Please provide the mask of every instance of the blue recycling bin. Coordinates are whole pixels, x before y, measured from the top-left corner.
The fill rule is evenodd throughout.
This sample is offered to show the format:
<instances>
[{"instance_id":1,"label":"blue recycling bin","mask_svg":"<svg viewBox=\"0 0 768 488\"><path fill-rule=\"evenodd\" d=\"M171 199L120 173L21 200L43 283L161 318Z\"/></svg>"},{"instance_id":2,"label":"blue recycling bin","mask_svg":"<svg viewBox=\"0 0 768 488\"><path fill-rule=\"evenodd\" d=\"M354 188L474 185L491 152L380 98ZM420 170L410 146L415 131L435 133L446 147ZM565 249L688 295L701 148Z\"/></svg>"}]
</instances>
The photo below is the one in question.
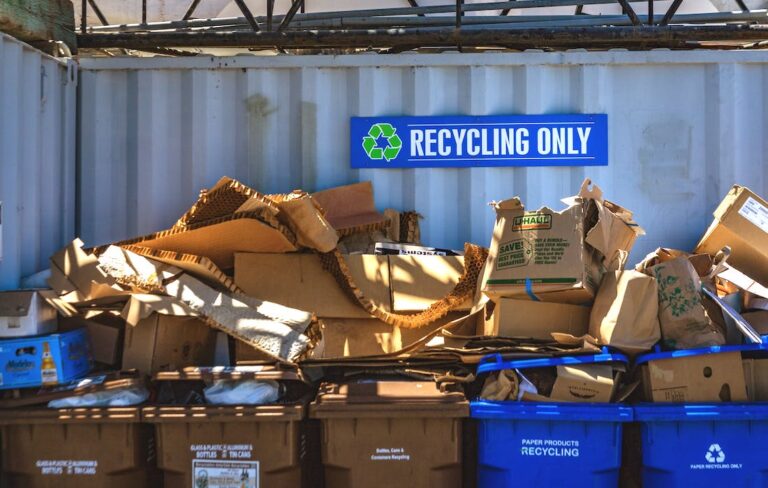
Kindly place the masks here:
<instances>
[{"instance_id":1,"label":"blue recycling bin","mask_svg":"<svg viewBox=\"0 0 768 488\"><path fill-rule=\"evenodd\" d=\"M724 403L719 404L657 404L639 405L634 408L635 420L641 424L643 486L656 488L720 486L729 488L744 487L768 487L768 403Z\"/></svg>"},{"instance_id":2,"label":"blue recycling bin","mask_svg":"<svg viewBox=\"0 0 768 488\"><path fill-rule=\"evenodd\" d=\"M478 423L478 488L539 486L596 487L618 487L622 443L622 423L632 421L633 415L631 407L618 404L592 403L542 403L507 401L473 401L470 405L471 416ZM478 374L505 369L515 369L608 362L627 362L624 355L603 353L599 355L504 361L497 355L486 356L478 368Z\"/></svg>"},{"instance_id":3,"label":"blue recycling bin","mask_svg":"<svg viewBox=\"0 0 768 488\"><path fill-rule=\"evenodd\" d=\"M730 488L741 487L768 487L768 403L657 403L634 406L634 418L640 424L642 445L642 470L643 486L660 488L675 487L722 486ZM652 361L741 351L742 357L766 358L768 343L719 346L645 354L636 359L639 365Z\"/></svg>"}]
</instances>

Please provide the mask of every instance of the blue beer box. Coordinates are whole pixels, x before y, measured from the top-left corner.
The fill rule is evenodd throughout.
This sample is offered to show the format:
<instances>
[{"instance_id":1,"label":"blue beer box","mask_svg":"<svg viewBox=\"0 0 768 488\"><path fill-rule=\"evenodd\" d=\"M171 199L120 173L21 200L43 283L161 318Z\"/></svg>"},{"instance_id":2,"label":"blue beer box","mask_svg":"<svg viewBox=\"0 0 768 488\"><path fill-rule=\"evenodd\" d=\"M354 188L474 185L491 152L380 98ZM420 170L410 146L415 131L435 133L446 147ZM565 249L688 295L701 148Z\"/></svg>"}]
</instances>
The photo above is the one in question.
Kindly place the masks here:
<instances>
[{"instance_id":1,"label":"blue beer box","mask_svg":"<svg viewBox=\"0 0 768 488\"><path fill-rule=\"evenodd\" d=\"M43 376L47 378L46 385L63 383L83 376L89 372L92 366L92 359L88 335L86 329L77 329L72 331L14 339L0 340L0 389L35 387L43 385Z\"/></svg>"}]
</instances>

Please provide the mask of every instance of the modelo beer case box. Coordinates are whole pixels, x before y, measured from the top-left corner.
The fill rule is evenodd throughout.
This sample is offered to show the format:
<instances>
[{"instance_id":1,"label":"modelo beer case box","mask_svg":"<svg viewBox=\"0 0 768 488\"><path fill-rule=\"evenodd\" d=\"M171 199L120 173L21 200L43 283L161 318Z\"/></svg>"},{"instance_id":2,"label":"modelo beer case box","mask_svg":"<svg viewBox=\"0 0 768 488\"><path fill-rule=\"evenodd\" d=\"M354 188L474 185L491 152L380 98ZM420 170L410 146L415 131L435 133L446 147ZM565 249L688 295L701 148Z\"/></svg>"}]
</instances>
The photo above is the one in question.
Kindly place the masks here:
<instances>
[{"instance_id":1,"label":"modelo beer case box","mask_svg":"<svg viewBox=\"0 0 768 488\"><path fill-rule=\"evenodd\" d=\"M88 373L92 365L91 353L86 329L78 329L68 332L0 341L0 389L22 388L56 384L72 380Z\"/></svg>"}]
</instances>

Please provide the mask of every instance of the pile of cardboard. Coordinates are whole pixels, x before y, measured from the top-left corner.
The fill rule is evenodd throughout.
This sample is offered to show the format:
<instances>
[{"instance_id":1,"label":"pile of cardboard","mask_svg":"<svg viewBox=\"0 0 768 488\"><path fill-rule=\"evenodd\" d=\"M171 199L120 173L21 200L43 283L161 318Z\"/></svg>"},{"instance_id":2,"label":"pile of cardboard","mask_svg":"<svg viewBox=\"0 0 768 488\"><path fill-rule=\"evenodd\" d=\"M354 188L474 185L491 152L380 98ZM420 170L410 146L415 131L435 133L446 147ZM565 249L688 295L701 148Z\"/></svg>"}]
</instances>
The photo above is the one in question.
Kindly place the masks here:
<instances>
[{"instance_id":1,"label":"pile of cardboard","mask_svg":"<svg viewBox=\"0 0 768 488\"><path fill-rule=\"evenodd\" d=\"M303 191L268 196L230 178L224 178L203 193L170 229L90 249L78 239L51 257L49 289L2 293L0 299L0 337L26 336L4 360L2 389L35 388L6 395L7 405L18 405L18 396L49 399L46 388L91 374L101 385L125 376L140 379L189 367L225 366L258 362L293 367L303 361L330 362L398 355L467 313L472 306L478 276L486 255L482 247L468 246L465 254L419 246L418 213L375 209L372 185L368 182L334 188L311 195ZM93 391L77 381L62 388L66 392ZM12 343L0 339L3 352Z\"/></svg>"},{"instance_id":2,"label":"pile of cardboard","mask_svg":"<svg viewBox=\"0 0 768 488\"><path fill-rule=\"evenodd\" d=\"M768 367L768 355L761 354L766 326L768 290L761 283L768 283L768 203L744 187L735 186L716 211L713 223L692 253L663 248L656 249L632 269L626 269L626 259L636 238L644 233L629 211L602 198L602 192L587 179L577 196L563 200L567 207L559 212L546 207L528 212L518 198L492 204L498 213L491 246L481 282L481 290L490 300L479 334L556 340L563 344L604 347L627 354L633 362L626 366L580 366L561 366L534 371L532 388L546 391L548 396L521 391L531 372L508 371L486 378L482 395L496 400L501 392L527 400L590 401L626 398L637 385L637 397L649 401L739 401L767 399L761 372ZM568 399L556 385L571 382L580 377L582 391L592 390L596 393ZM616 388L619 377L629 388ZM615 392L598 396L599 391Z\"/></svg>"},{"instance_id":3,"label":"pile of cardboard","mask_svg":"<svg viewBox=\"0 0 768 488\"><path fill-rule=\"evenodd\" d=\"M744 187L735 187L715 212L715 220L693 253L659 247L633 268L626 264L635 240L644 233L628 210L604 198L601 190L586 179L577 195L562 200L566 208L527 210L518 197L493 203L497 217L489 250L467 243L463 252L420 245L418 213L377 209L369 181L314 193L264 194L227 177L202 194L170 229L90 249L78 239L51 257L49 289L0 293L0 388L34 388L6 395L0 406L51 398L51 385L59 385L57 395L130 386L143 379L194 367L266 365L303 370L306 377L317 381L334 374L411 373L415 370L469 385L487 398L538 401L621 401L634 393L652 401L720 401L768 398L761 335L768 332L768 203ZM603 364L569 364L522 371L510 370L475 380L471 365L490 353L513 357L544 358L605 353L606 349L627 355L627 360ZM749 352L716 349L747 344ZM91 373L88 383L68 383ZM663 355L680 349L691 353Z\"/></svg>"}]
</instances>

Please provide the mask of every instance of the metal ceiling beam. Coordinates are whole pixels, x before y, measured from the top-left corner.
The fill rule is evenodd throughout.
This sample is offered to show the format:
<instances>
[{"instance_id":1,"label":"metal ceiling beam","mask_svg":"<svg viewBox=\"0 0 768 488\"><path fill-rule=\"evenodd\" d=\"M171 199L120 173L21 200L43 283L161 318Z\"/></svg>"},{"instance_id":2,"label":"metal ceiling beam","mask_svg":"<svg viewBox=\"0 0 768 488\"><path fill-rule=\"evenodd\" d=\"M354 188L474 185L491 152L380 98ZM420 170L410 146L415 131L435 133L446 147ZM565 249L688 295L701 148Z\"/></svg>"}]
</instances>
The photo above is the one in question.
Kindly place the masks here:
<instances>
[{"instance_id":1,"label":"metal ceiling beam","mask_svg":"<svg viewBox=\"0 0 768 488\"><path fill-rule=\"evenodd\" d=\"M653 47L686 47L689 42L733 40L746 41L768 40L768 26L740 24L736 25L597 27L563 27L520 29L395 29L335 31L241 32L183 32L112 34L84 34L78 36L78 46L82 48L126 48L139 49L145 47L255 47L270 48L276 46L283 48L354 48L412 46L436 47L475 46L495 46L519 49L548 47L555 48L567 48L586 47L593 48L626 47L642 48Z\"/></svg>"}]
</instances>

